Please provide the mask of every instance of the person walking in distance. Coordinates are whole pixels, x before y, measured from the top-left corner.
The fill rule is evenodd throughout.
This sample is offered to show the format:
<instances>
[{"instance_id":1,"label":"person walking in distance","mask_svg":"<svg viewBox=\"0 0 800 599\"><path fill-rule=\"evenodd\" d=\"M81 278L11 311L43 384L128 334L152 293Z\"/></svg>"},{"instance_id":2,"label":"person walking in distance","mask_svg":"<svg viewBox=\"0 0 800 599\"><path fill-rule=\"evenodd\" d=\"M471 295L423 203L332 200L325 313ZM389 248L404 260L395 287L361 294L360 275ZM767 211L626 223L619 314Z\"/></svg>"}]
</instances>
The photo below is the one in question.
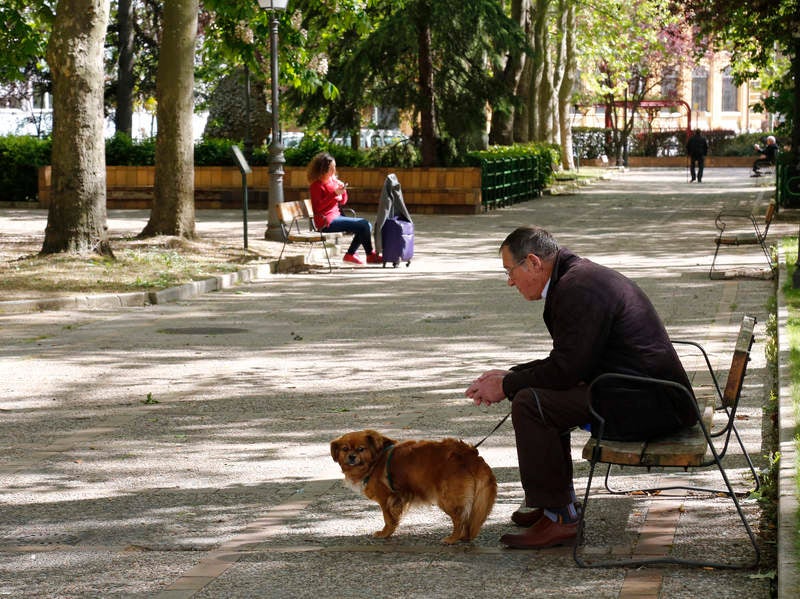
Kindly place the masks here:
<instances>
[{"instance_id":1,"label":"person walking in distance","mask_svg":"<svg viewBox=\"0 0 800 599\"><path fill-rule=\"evenodd\" d=\"M696 129L693 136L688 140L686 148L690 161L690 168L691 182L697 181L698 183L702 182L704 171L704 166L705 158L708 152L708 142L699 129Z\"/></svg>"}]
</instances>

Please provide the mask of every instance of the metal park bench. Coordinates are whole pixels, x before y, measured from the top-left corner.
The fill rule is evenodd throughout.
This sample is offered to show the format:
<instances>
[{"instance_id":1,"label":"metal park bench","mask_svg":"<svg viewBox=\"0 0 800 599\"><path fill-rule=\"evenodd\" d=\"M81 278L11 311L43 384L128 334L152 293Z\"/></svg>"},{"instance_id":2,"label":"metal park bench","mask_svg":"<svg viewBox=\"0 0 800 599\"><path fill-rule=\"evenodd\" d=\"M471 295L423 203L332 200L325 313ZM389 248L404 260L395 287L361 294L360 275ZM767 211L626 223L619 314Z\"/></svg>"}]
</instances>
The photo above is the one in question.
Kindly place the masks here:
<instances>
[{"instance_id":1,"label":"metal park bench","mask_svg":"<svg viewBox=\"0 0 800 599\"><path fill-rule=\"evenodd\" d=\"M671 436L643 442L621 442L604 439L604 417L594 396L591 405L592 412L599 424L583 448L583 457L591 463L573 557L580 567L634 566L668 563L718 568L732 568L755 567L760 560L760 552L755 538L742 510L723 463L732 435L737 440L751 471L756 489L760 485L757 473L735 426L738 405L754 335L755 318L745 315L741 323L724 391L720 387L705 350L698 344L690 341L673 341L695 347L702 353L713 383L715 395L706 399L698 398L696 402L692 390L674 382L628 375L608 373L599 376L591 384L590 389L610 381L648 385L667 386L678 390L695 409L698 421L694 426ZM730 498L733 504L755 552L755 560L749 564L718 562L711 560L691 560L669 555L665 556L635 557L624 559L587 561L583 555L584 529L590 501L590 493L594 472L598 464L607 464L605 486L610 493L640 495L647 495L667 490L682 489ZM722 490L688 486L682 484L661 487L613 490L608 486L613 465L637 468L678 468L689 472L689 468L716 467L726 487ZM717 429L712 429L712 419L716 411L725 416Z\"/></svg>"},{"instance_id":2,"label":"metal park bench","mask_svg":"<svg viewBox=\"0 0 800 599\"><path fill-rule=\"evenodd\" d=\"M293 243L305 243L310 245L309 253L313 250L314 244L319 243L323 247L328 265L328 273L333 271L327 244L338 243L347 233L335 232L326 233L317 230L314 224L311 200L305 199L300 201L283 202L276 204L276 214L280 223L284 242L278 260L279 265L286 246ZM348 209L342 209L351 216L355 216L355 211Z\"/></svg>"},{"instance_id":3,"label":"metal park bench","mask_svg":"<svg viewBox=\"0 0 800 599\"><path fill-rule=\"evenodd\" d=\"M766 244L766 240L770 225L775 215L776 209L776 204L773 200L768 206L764 216L763 224L759 225L756 215L747 210L730 209L719 211L714 222L717 229L717 235L714 240L716 248L709 272L709 279L722 278L726 276L719 269L715 269L716 262L721 246L732 247L746 245L759 245L768 264L770 277L774 276L774 268L772 258Z\"/></svg>"}]
</instances>

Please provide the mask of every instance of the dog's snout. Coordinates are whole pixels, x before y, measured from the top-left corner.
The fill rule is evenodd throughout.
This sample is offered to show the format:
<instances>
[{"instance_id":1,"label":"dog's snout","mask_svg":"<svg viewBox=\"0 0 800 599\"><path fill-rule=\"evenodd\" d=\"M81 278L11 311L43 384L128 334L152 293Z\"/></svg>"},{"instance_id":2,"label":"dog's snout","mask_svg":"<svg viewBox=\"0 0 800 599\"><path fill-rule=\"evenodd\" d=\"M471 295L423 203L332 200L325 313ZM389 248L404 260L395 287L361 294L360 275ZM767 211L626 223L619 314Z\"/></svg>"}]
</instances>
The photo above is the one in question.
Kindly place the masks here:
<instances>
[{"instance_id":1,"label":"dog's snout","mask_svg":"<svg viewBox=\"0 0 800 599\"><path fill-rule=\"evenodd\" d=\"M358 457L356 453L349 453L347 457L348 464L350 465L354 465L358 462Z\"/></svg>"}]
</instances>

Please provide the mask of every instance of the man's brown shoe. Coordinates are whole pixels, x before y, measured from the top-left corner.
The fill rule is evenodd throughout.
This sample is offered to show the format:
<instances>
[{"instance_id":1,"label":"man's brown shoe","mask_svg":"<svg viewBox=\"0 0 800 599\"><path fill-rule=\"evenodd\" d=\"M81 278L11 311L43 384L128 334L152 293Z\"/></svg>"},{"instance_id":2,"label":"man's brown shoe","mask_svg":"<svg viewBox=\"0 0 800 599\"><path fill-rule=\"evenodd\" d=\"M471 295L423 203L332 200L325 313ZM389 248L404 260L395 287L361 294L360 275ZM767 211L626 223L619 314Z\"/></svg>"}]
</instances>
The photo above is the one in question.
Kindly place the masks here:
<instances>
[{"instance_id":1,"label":"man's brown shoe","mask_svg":"<svg viewBox=\"0 0 800 599\"><path fill-rule=\"evenodd\" d=\"M541 508L522 508L521 508L512 513L511 519L514 524L523 527L530 527L540 520L544 515L544 510Z\"/></svg>"},{"instance_id":2,"label":"man's brown shoe","mask_svg":"<svg viewBox=\"0 0 800 599\"><path fill-rule=\"evenodd\" d=\"M500 542L511 548L522 549L539 549L562 545L569 545L574 544L577 534L577 522L569 523L555 523L547 517L542 517L539 521L519 534L506 534L501 537Z\"/></svg>"}]
</instances>

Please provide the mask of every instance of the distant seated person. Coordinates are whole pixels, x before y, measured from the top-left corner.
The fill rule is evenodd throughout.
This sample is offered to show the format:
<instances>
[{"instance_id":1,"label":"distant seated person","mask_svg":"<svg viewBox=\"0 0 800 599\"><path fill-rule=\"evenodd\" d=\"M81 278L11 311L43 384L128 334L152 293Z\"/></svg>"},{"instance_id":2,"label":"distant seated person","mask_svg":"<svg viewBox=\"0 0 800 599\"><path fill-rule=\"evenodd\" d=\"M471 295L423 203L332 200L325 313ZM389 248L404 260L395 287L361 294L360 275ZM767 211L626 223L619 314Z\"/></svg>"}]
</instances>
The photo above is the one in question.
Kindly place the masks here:
<instances>
[{"instance_id":1,"label":"distant seated person","mask_svg":"<svg viewBox=\"0 0 800 599\"><path fill-rule=\"evenodd\" d=\"M372 240L372 227L367 219L343 216L340 207L348 202L347 185L337 178L335 160L331 154L323 151L314 157L307 168L307 178L310 184L310 193L314 217L314 224L320 232L349 232L355 234L343 261L359 265L365 263L355 254L359 247L363 245L367 263L373 264L382 263L382 257L374 251Z\"/></svg>"},{"instance_id":2,"label":"distant seated person","mask_svg":"<svg viewBox=\"0 0 800 599\"><path fill-rule=\"evenodd\" d=\"M755 144L753 149L761 155L753 162L753 172L752 177L758 177L762 174L760 170L763 167L775 166L778 149L775 136L767 136L767 144L763 149L759 144Z\"/></svg>"}]
</instances>

